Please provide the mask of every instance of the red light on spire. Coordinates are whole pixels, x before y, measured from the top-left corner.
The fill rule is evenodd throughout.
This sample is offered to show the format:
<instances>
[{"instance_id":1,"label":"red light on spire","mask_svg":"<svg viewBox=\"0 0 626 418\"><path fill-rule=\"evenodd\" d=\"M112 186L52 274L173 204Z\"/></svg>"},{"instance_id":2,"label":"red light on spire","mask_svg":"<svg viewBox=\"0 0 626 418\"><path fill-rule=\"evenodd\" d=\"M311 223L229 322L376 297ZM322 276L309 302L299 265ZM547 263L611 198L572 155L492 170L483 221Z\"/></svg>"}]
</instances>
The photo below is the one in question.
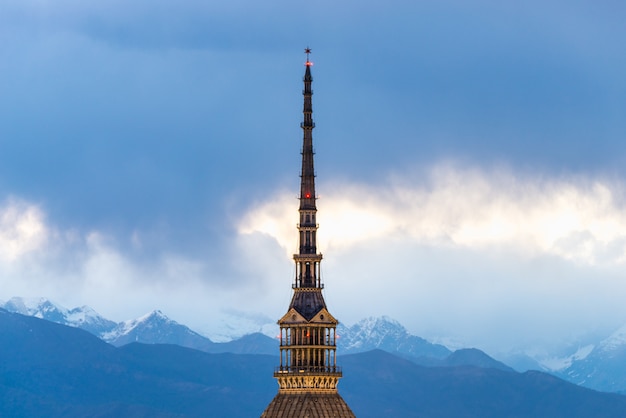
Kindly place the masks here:
<instances>
[{"instance_id":1,"label":"red light on spire","mask_svg":"<svg viewBox=\"0 0 626 418\"><path fill-rule=\"evenodd\" d=\"M307 199L311 197L311 194L307 192L305 195L305 199L306 197Z\"/></svg>"},{"instance_id":2,"label":"red light on spire","mask_svg":"<svg viewBox=\"0 0 626 418\"><path fill-rule=\"evenodd\" d=\"M311 54L311 50L308 46L306 49L305 47L305 52L307 56L307 59L305 65L308 66L312 66L313 64L309 59L309 55Z\"/></svg>"}]
</instances>

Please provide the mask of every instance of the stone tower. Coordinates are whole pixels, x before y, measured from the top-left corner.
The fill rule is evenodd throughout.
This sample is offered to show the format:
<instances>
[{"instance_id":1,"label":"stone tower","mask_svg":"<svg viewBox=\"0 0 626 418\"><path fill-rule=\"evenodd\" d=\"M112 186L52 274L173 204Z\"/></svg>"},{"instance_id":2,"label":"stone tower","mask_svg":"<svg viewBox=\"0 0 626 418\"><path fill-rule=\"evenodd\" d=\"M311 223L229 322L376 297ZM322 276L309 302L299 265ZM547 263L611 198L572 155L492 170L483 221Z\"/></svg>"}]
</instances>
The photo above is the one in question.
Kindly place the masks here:
<instances>
[{"instance_id":1,"label":"stone tower","mask_svg":"<svg viewBox=\"0 0 626 418\"><path fill-rule=\"evenodd\" d=\"M304 101L302 129L303 135L302 161L298 231L299 235L299 251L294 256L296 272L293 288L293 296L287 312L278 322L280 329L280 364L275 371L274 376L278 381L279 387L278 393L263 413L260 418L339 418L355 416L337 390L338 381L342 373L336 362L336 328L338 321L328 312L322 293L323 285L320 278L320 265L323 255L318 253L316 242L318 225L316 221L316 201L314 159L312 132L315 126L312 117L312 88L311 63L309 59L310 49L307 48L303 91Z\"/></svg>"}]
</instances>

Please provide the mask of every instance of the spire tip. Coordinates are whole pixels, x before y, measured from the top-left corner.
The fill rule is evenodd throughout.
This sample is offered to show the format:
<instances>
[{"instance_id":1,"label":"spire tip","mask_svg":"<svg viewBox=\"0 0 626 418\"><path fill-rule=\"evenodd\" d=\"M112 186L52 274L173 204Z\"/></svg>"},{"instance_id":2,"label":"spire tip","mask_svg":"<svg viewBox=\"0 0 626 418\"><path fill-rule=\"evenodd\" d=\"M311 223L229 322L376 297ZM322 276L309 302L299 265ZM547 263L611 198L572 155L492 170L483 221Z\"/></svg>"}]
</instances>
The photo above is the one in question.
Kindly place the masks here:
<instances>
[{"instance_id":1,"label":"spire tip","mask_svg":"<svg viewBox=\"0 0 626 418\"><path fill-rule=\"evenodd\" d=\"M307 57L306 63L305 64L306 66L310 66L314 64L310 61L309 56L311 53L311 48L307 47L306 46L305 50L304 50Z\"/></svg>"}]
</instances>

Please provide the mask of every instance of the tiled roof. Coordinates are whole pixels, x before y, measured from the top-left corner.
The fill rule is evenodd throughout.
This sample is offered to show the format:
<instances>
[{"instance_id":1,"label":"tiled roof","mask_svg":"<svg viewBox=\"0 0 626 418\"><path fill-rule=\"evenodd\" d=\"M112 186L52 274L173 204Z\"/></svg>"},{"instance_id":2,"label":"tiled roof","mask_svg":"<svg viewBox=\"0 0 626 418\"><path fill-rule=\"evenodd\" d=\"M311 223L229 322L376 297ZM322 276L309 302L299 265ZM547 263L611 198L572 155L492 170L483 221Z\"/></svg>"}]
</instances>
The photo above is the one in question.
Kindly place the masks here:
<instances>
[{"instance_id":1,"label":"tiled roof","mask_svg":"<svg viewBox=\"0 0 626 418\"><path fill-rule=\"evenodd\" d=\"M327 394L305 393L298 394L282 393L278 393L261 416L261 418L355 418L355 416L341 396L337 393Z\"/></svg>"},{"instance_id":2,"label":"tiled roof","mask_svg":"<svg viewBox=\"0 0 626 418\"><path fill-rule=\"evenodd\" d=\"M295 291L289 309L293 308L308 320L311 320L321 309L326 308L326 305L320 289L316 289L313 291Z\"/></svg>"}]
</instances>

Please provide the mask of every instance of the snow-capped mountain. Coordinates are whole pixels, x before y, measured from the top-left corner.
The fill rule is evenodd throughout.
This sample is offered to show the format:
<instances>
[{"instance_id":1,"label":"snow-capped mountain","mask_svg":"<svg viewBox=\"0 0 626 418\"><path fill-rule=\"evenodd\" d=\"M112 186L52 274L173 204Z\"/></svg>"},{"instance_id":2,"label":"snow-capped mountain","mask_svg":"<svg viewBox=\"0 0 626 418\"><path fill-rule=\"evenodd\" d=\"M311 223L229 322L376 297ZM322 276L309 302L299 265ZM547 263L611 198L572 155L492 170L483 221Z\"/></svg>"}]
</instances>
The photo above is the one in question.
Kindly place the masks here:
<instances>
[{"instance_id":1,"label":"snow-capped mountain","mask_svg":"<svg viewBox=\"0 0 626 418\"><path fill-rule=\"evenodd\" d=\"M91 308L87 306L78 307L71 309L66 308L45 298L30 298L14 297L4 303L0 303L0 307L8 311L36 317L61 324L83 329L95 335L99 336L113 329L118 324L103 317Z\"/></svg>"},{"instance_id":2,"label":"snow-capped mountain","mask_svg":"<svg viewBox=\"0 0 626 418\"><path fill-rule=\"evenodd\" d=\"M45 298L25 298L15 297L6 302L0 302L0 308L13 312L83 329L116 346L120 346L135 342L151 344L174 344L213 353L251 353L276 354L278 342L267 335L272 325L266 317L245 316L241 319L241 314L233 312L231 316L239 319L228 326L233 329L221 336L223 340L232 340L217 343L208 338L169 318L157 309L137 319L116 323L103 317L87 306L68 309ZM434 344L410 333L396 320L384 316L375 318L366 318L351 326L339 325L337 330L339 354L364 352L375 349L380 349L400 356L425 366L454 366L459 364L504 369L501 365L477 350L458 350L454 354L442 344ZM573 383L598 390L626 393L626 324L604 340L590 344L586 342L569 351L550 356L544 354L541 358L524 356L523 362L530 364L526 369L544 369ZM507 359L503 359L507 365L515 365ZM249 328L261 332L245 332ZM241 324L245 331L237 328ZM536 360L542 365L532 364Z\"/></svg>"},{"instance_id":3,"label":"snow-capped mountain","mask_svg":"<svg viewBox=\"0 0 626 418\"><path fill-rule=\"evenodd\" d=\"M411 334L397 321L386 316L366 318L349 327L340 324L337 329L338 339L338 352L343 353L353 353L379 349L415 359L423 358L444 359L452 352L442 345L431 343L422 338Z\"/></svg>"},{"instance_id":4,"label":"snow-capped mountain","mask_svg":"<svg viewBox=\"0 0 626 418\"><path fill-rule=\"evenodd\" d=\"M609 355L612 353L618 352L622 350L626 347L626 323L624 325L598 344L598 350L605 353Z\"/></svg>"},{"instance_id":5,"label":"snow-capped mountain","mask_svg":"<svg viewBox=\"0 0 626 418\"><path fill-rule=\"evenodd\" d=\"M513 371L513 369L503 363L496 360L480 350L475 348L469 348L459 349L453 352L443 345L431 343L420 337L409 334L405 327L395 320L386 316L366 318L349 327L340 325L337 330L338 336L338 352L343 353L356 353L379 349L402 357L422 366L456 367L465 366Z\"/></svg>"},{"instance_id":6,"label":"snow-capped mountain","mask_svg":"<svg viewBox=\"0 0 626 418\"><path fill-rule=\"evenodd\" d=\"M44 416L48 418L73 417L165 417L184 416L245 417L258 415L260 410L276 392L270 373L276 365L276 357L249 355L216 356L195 352L173 345L131 344L118 349L80 330L0 310L0 362L2 386L0 393L0 417ZM498 370L461 367L424 368L379 349L366 353L344 356L341 361L347 372L342 385L351 398L358 417L466 417L623 417L626 410L626 397L579 388L547 374L537 372L520 374Z\"/></svg>"},{"instance_id":7,"label":"snow-capped mountain","mask_svg":"<svg viewBox=\"0 0 626 418\"><path fill-rule=\"evenodd\" d=\"M626 325L624 325L594 347L587 356L573 361L571 365L557 375L575 383L590 388L602 391L626 393Z\"/></svg>"},{"instance_id":8,"label":"snow-capped mountain","mask_svg":"<svg viewBox=\"0 0 626 418\"><path fill-rule=\"evenodd\" d=\"M172 320L159 311L153 311L139 318L118 323L104 318L88 306L84 306L71 309L66 308L45 298L30 298L15 297L4 303L0 303L0 307L8 311L36 317L57 323L82 329L95 335L112 345L119 346L134 342L175 344L205 351L209 351L213 344L211 340Z\"/></svg>"},{"instance_id":9,"label":"snow-capped mountain","mask_svg":"<svg viewBox=\"0 0 626 418\"><path fill-rule=\"evenodd\" d=\"M116 346L122 346L134 342L138 342L146 344L172 344L211 353L258 354L278 354L278 341L260 333L250 333L231 341L216 343L185 326L169 318L160 311L156 310L137 319L121 322L111 331L101 336L104 341Z\"/></svg>"},{"instance_id":10,"label":"snow-capped mountain","mask_svg":"<svg viewBox=\"0 0 626 418\"><path fill-rule=\"evenodd\" d=\"M208 351L215 344L209 339L204 337L185 326L169 318L160 311L155 310L139 318L121 322L115 328L108 332L101 335L102 339L111 344L116 346L120 346L128 344L132 342L138 342L152 344L175 344L186 347L194 348L204 351Z\"/></svg>"},{"instance_id":11,"label":"snow-capped mountain","mask_svg":"<svg viewBox=\"0 0 626 418\"><path fill-rule=\"evenodd\" d=\"M240 338L235 338L230 341L215 343L208 338L169 318L159 310L153 311L139 318L116 323L102 317L92 309L86 306L70 309L64 307L45 298L27 298L15 297L7 302L0 302L0 308L24 315L37 317L49 321L82 329L115 346L121 346L134 342L139 342L147 344L174 344L211 353L244 353L273 354L277 353L277 340L258 332L250 332L243 334L240 330L233 333ZM266 318L259 318L253 329L259 329L258 324L266 323ZM253 319L246 318L245 324L253 323Z\"/></svg>"}]
</instances>

